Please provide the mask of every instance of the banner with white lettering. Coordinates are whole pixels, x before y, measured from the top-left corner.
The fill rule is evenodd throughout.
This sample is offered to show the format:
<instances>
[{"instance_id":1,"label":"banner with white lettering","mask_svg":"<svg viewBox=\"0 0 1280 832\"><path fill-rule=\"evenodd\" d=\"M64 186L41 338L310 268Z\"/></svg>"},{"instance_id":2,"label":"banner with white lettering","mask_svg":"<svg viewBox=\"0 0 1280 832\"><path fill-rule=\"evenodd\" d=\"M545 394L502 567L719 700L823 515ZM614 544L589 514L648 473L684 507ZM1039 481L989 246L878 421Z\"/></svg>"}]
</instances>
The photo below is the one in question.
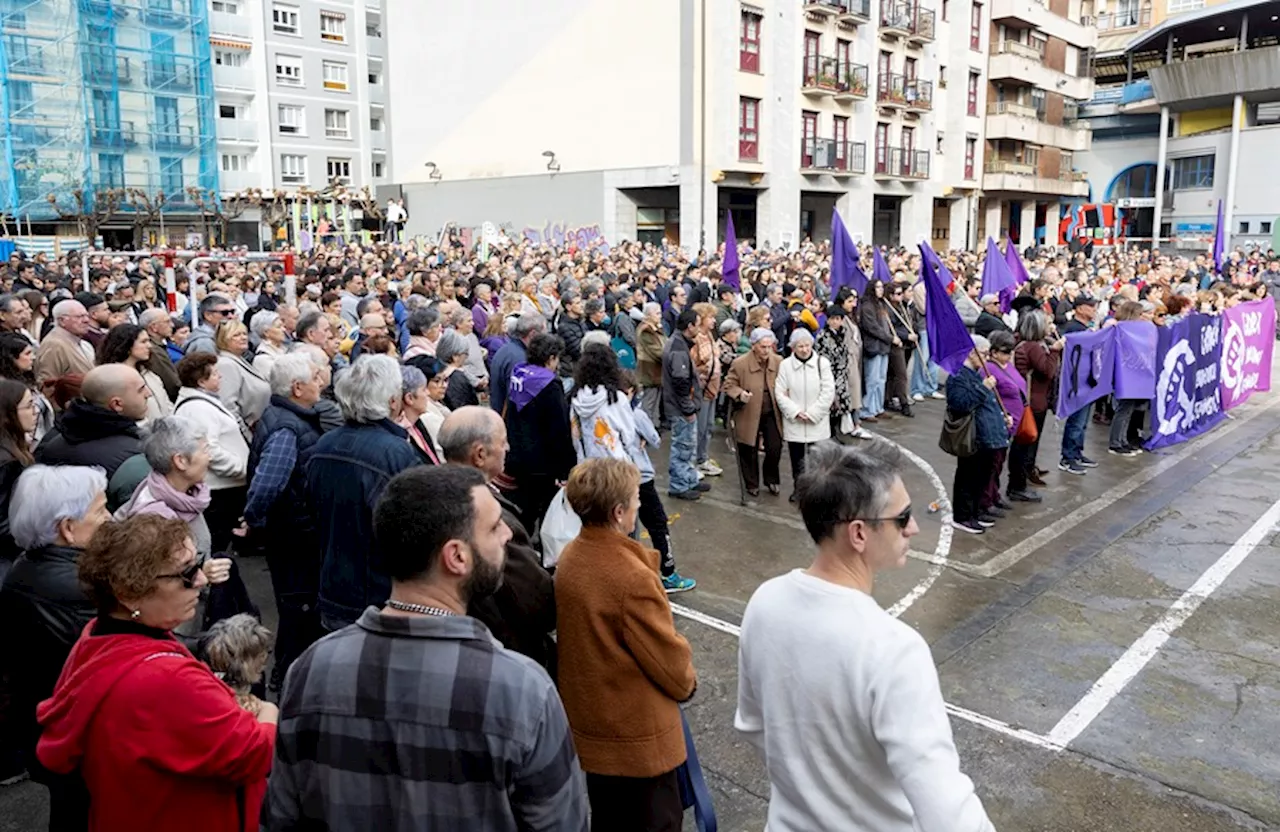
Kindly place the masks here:
<instances>
[{"instance_id":1,"label":"banner with white lettering","mask_svg":"<svg viewBox=\"0 0 1280 832\"><path fill-rule=\"evenodd\" d=\"M1149 450L1188 440L1210 429L1224 419L1220 365L1222 357L1222 322L1220 317L1196 313L1159 329L1156 367L1158 372L1152 407L1152 436L1145 445Z\"/></svg>"},{"instance_id":2,"label":"banner with white lettering","mask_svg":"<svg viewBox=\"0 0 1280 832\"><path fill-rule=\"evenodd\" d=\"M1222 313L1223 341L1220 372L1223 409L1229 410L1245 402L1254 391L1270 391L1270 376L1276 328L1276 312L1274 298L1268 297L1264 300L1241 304Z\"/></svg>"}]
</instances>

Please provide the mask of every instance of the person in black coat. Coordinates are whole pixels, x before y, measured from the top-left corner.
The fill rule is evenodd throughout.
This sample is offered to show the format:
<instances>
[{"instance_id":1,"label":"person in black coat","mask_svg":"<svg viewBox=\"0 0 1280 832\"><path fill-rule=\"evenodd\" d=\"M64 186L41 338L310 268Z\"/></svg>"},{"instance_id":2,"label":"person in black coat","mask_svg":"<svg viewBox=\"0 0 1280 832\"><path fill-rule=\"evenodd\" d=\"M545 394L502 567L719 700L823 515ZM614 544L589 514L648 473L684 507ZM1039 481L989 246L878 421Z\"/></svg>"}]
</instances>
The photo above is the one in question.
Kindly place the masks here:
<instances>
[{"instance_id":1,"label":"person in black coat","mask_svg":"<svg viewBox=\"0 0 1280 832\"><path fill-rule=\"evenodd\" d=\"M989 293L980 298L981 312L974 326L974 334L988 339L992 332L999 331L1012 332L1001 316L999 296Z\"/></svg>"},{"instance_id":2,"label":"person in black coat","mask_svg":"<svg viewBox=\"0 0 1280 832\"><path fill-rule=\"evenodd\" d=\"M996 470L997 457L994 452L1009 445L1009 418L1003 409L995 390L996 379L982 371L989 357L990 345L985 337L974 336L974 348L961 368L949 377L946 385L947 411L956 417L973 414L974 454L958 458L952 492L953 528L966 533L981 534L995 523L996 516L981 511L981 499Z\"/></svg>"},{"instance_id":3,"label":"person in black coat","mask_svg":"<svg viewBox=\"0 0 1280 832\"><path fill-rule=\"evenodd\" d=\"M135 369L123 364L107 364L95 368L84 375L79 398L73 399L58 419L53 430L41 441L34 454L36 463L51 465L75 465L103 467L109 479L125 460L142 452L142 443L137 423L147 415L147 399L151 394L146 383Z\"/></svg>"},{"instance_id":4,"label":"person in black coat","mask_svg":"<svg viewBox=\"0 0 1280 832\"><path fill-rule=\"evenodd\" d=\"M517 489L511 496L526 527L535 528L545 514L559 487L556 483L565 481L577 461L570 431L570 410L563 388L556 375L564 348L563 340L553 335L538 335L529 343L526 362L513 370L504 420L507 426L509 450L506 462L506 472L516 481Z\"/></svg>"}]
</instances>

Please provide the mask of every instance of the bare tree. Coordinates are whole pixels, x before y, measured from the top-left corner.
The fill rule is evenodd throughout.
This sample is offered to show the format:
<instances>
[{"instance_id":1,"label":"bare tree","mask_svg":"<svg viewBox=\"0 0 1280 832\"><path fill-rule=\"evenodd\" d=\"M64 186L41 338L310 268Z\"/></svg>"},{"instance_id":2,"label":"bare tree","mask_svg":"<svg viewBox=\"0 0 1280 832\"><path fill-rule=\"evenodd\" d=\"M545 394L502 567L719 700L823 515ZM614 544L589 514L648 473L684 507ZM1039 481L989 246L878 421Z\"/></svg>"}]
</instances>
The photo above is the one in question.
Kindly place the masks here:
<instances>
[{"instance_id":1,"label":"bare tree","mask_svg":"<svg viewBox=\"0 0 1280 832\"><path fill-rule=\"evenodd\" d=\"M163 208L166 202L166 195L161 191L157 191L153 197L140 188L127 188L125 192L128 204L133 210L134 240L135 246L143 246L145 230L149 226L158 222Z\"/></svg>"},{"instance_id":2,"label":"bare tree","mask_svg":"<svg viewBox=\"0 0 1280 832\"><path fill-rule=\"evenodd\" d=\"M358 190L351 192L351 202L360 208L364 217L373 219L381 228L385 213L383 207L367 185Z\"/></svg>"},{"instance_id":3,"label":"bare tree","mask_svg":"<svg viewBox=\"0 0 1280 832\"><path fill-rule=\"evenodd\" d=\"M255 188L247 191L248 205L256 208L260 211L261 221L267 223L271 231L272 246L274 246L279 230L287 224L291 215L291 206L286 193L280 190L265 192L260 189Z\"/></svg>"},{"instance_id":4,"label":"bare tree","mask_svg":"<svg viewBox=\"0 0 1280 832\"><path fill-rule=\"evenodd\" d=\"M60 205L57 196L51 193L45 198L62 220L75 220L80 234L87 237L90 246L95 245L101 227L113 219L118 212L126 196L124 189L112 189L94 190L91 199L82 188L75 188L70 192L74 205L74 209Z\"/></svg>"},{"instance_id":5,"label":"bare tree","mask_svg":"<svg viewBox=\"0 0 1280 832\"><path fill-rule=\"evenodd\" d=\"M187 192L203 217L212 216L218 223L220 244L225 246L228 240L230 223L241 216L249 206L252 198L250 192L238 192L226 197L220 197L215 190L202 191L197 188L188 188Z\"/></svg>"}]
</instances>

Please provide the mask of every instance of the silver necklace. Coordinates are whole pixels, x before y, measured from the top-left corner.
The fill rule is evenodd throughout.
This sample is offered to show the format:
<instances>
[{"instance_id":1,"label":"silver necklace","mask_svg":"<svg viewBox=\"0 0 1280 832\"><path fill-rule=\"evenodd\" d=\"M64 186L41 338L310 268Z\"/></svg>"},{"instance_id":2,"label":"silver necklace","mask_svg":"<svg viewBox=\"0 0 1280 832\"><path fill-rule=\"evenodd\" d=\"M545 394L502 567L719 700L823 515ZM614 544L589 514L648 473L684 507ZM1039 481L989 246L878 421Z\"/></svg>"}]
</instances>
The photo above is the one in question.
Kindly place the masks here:
<instances>
[{"instance_id":1,"label":"silver necklace","mask_svg":"<svg viewBox=\"0 0 1280 832\"><path fill-rule=\"evenodd\" d=\"M394 599L389 599L386 603L388 607L401 611L439 617L448 617L457 615L453 612L442 608L405 602Z\"/></svg>"}]
</instances>

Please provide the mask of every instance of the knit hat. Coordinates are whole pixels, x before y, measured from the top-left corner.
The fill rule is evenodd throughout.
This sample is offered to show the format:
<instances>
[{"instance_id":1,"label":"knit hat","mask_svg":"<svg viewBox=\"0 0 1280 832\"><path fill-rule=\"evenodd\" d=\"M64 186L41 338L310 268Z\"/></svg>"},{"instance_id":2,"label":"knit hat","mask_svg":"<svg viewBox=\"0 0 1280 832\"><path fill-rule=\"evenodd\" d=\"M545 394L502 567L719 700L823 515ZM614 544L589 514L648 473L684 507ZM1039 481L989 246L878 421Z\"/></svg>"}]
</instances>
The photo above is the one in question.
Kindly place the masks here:
<instances>
[{"instance_id":1,"label":"knit hat","mask_svg":"<svg viewBox=\"0 0 1280 832\"><path fill-rule=\"evenodd\" d=\"M765 339L776 340L776 337L770 328L759 327L752 330L750 337L750 344L754 345L760 341Z\"/></svg>"}]
</instances>

